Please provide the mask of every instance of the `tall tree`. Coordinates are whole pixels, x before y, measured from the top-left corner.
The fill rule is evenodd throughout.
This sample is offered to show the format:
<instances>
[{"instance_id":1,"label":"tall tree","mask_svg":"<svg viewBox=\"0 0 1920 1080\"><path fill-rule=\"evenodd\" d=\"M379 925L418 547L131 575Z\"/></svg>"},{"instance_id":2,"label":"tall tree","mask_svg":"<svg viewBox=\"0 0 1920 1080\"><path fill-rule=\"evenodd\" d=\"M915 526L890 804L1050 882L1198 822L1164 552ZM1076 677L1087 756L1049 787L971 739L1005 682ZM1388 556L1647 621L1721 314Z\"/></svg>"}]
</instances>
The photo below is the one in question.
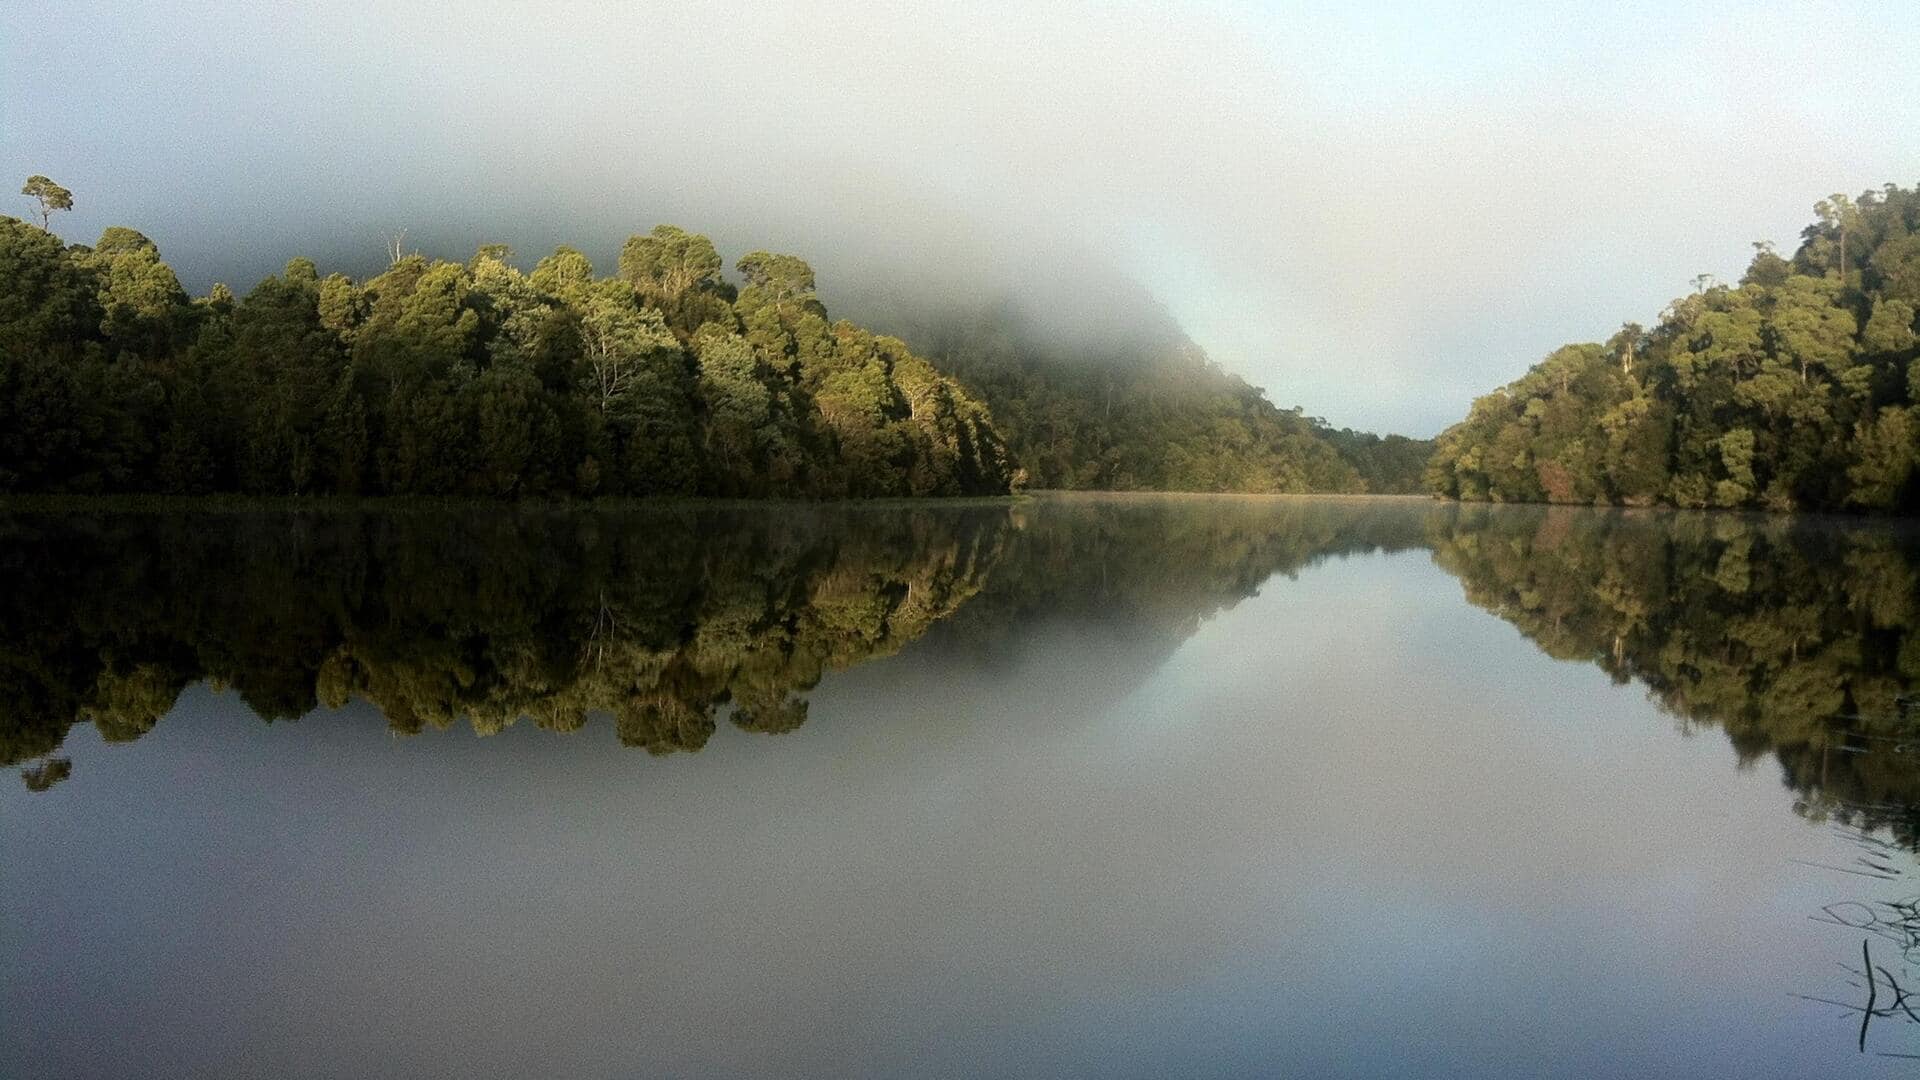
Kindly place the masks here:
<instances>
[{"instance_id":1,"label":"tall tree","mask_svg":"<svg viewBox=\"0 0 1920 1080\"><path fill-rule=\"evenodd\" d=\"M55 211L70 211L74 205L71 191L43 175L35 174L26 180L21 193L36 200L43 230L50 229L50 218Z\"/></svg>"}]
</instances>

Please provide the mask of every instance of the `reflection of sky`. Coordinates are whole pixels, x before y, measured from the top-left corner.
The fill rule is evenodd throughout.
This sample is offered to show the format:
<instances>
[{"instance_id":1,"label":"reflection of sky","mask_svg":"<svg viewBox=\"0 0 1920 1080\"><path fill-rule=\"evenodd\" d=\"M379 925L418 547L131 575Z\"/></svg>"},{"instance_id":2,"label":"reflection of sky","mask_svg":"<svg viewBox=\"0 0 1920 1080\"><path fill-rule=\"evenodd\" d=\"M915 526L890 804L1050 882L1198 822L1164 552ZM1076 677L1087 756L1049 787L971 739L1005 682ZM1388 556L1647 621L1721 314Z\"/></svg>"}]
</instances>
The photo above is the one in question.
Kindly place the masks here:
<instances>
[{"instance_id":1,"label":"reflection of sky","mask_svg":"<svg viewBox=\"0 0 1920 1080\"><path fill-rule=\"evenodd\" d=\"M1372 4L1210 2L887 4L802 0L753 7L579 0L533 8L510 0L312 2L12 0L0 8L0 177L48 173L77 192L61 233L88 242L110 223L148 231L196 290L219 278L244 289L297 253L361 273L377 264L385 231L402 225L428 254L464 259L479 241L508 241L530 257L573 243L609 270L620 239L664 219L712 232L731 257L763 245L815 257L826 290L890 283L906 268L967 281L1077 277L1062 255L1075 250L1139 275L1229 369L1334 423L1428 435L1564 341L1603 338L1625 320L1649 321L1700 272L1736 277L1758 239L1792 247L1820 197L1920 179L1920 23L1892 2Z\"/></svg>"},{"instance_id":2,"label":"reflection of sky","mask_svg":"<svg viewBox=\"0 0 1920 1080\"><path fill-rule=\"evenodd\" d=\"M704 753L660 760L616 748L605 724L562 738L522 725L486 740L455 733L396 740L363 713L264 726L228 698L195 691L149 736L114 748L76 727L74 777L44 796L0 786L0 898L9 939L0 1052L64 1075L577 1075L1814 1076L1899 1063L1851 1056L1848 1023L1786 994L1823 991L1847 942L1805 916L1857 887L1786 860L1832 857L1827 833L1794 817L1772 764L1741 772L1718 733L1685 740L1639 694L1588 666L1551 661L1498 618L1463 604L1457 583L1417 552L1326 561L1213 618L1171 656L1099 648L1111 628L1061 621L1034 627L1014 667L983 671L926 642L824 681L802 730L773 738L723 731ZM1132 683L1117 701L1094 687Z\"/></svg>"}]
</instances>

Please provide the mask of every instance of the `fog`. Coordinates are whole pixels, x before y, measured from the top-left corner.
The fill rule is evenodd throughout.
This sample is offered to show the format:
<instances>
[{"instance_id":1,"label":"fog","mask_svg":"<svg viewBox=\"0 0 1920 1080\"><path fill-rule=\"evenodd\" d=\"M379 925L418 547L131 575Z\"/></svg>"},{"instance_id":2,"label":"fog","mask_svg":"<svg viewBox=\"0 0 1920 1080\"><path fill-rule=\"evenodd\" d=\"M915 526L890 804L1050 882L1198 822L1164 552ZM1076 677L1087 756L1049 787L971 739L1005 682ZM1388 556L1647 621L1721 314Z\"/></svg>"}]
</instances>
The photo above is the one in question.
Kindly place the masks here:
<instances>
[{"instance_id":1,"label":"fog","mask_svg":"<svg viewBox=\"0 0 1920 1080\"><path fill-rule=\"evenodd\" d=\"M1428 435L1562 341L1603 337L1625 319L1649 320L1699 272L1736 277L1757 238L1792 247L1817 198L1920 177L1920 24L1886 4L1632 5L1594 16L1584 4L1534 4L1433 13L1408 6L894 4L662 5L638 3L59 3L17 0L0 13L0 168L49 174L76 192L76 209L55 224L69 240L90 241L105 224L130 224L153 237L193 290L223 279L243 290L297 253L358 275L378 269L387 232L432 255L463 258L481 240L512 243L526 264L561 242L581 247L607 272L624 236L667 220L711 234L729 259L762 246L809 257L836 309L975 306L1016 291L1067 336L1112 334L1142 306L1132 278L1227 368L1337 424Z\"/></svg>"}]
</instances>

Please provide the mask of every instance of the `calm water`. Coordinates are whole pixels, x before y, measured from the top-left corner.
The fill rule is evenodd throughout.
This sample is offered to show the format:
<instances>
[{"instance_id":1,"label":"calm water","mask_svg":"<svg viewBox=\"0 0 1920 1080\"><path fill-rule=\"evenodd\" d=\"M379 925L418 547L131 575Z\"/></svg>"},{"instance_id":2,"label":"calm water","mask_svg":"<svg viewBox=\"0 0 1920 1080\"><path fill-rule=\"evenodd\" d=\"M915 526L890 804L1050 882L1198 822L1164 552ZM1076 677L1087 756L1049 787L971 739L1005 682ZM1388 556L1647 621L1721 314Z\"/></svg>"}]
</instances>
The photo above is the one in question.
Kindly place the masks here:
<instances>
[{"instance_id":1,"label":"calm water","mask_svg":"<svg viewBox=\"0 0 1920 1080\"><path fill-rule=\"evenodd\" d=\"M1009 505L622 511L0 513L0 750L22 775L0 787L0 1062L18 1076L1138 1076L1912 1076L1920 1053L1920 920L1896 905L1920 893L1920 539L1910 527L1725 516L1443 506L1422 501L1059 497Z\"/></svg>"}]
</instances>

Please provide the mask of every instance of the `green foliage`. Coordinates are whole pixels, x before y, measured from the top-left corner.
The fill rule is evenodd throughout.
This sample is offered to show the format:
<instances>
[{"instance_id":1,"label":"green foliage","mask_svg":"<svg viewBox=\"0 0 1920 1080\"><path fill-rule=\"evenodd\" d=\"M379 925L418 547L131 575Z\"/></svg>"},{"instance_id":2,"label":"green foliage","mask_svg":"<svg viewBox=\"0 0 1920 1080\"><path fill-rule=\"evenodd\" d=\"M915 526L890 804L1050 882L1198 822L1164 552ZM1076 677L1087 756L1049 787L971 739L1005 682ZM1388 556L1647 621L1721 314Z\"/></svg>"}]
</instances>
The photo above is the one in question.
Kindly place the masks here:
<instances>
[{"instance_id":1,"label":"green foliage","mask_svg":"<svg viewBox=\"0 0 1920 1080\"><path fill-rule=\"evenodd\" d=\"M758 295L748 306L757 307L764 303L805 302L813 297L815 284L814 272L806 262L795 256L756 251L742 257L735 265L747 283L748 289Z\"/></svg>"},{"instance_id":2,"label":"green foliage","mask_svg":"<svg viewBox=\"0 0 1920 1080\"><path fill-rule=\"evenodd\" d=\"M1411 494L1423 492L1423 470L1433 451L1433 441L1417 439L1395 434L1383 436L1368 432L1319 426L1314 434L1331 445L1357 472L1366 492L1380 494Z\"/></svg>"},{"instance_id":3,"label":"green foliage","mask_svg":"<svg viewBox=\"0 0 1920 1080\"><path fill-rule=\"evenodd\" d=\"M915 334L936 362L982 396L1032 488L1273 493L1328 492L1402 492L1415 490L1430 447L1426 442L1329 429L1323 421L1274 406L1259 390L1221 369L1172 326L1104 347L1090 355L1055 340L1012 310L999 310L976 319L951 319Z\"/></svg>"},{"instance_id":4,"label":"green foliage","mask_svg":"<svg viewBox=\"0 0 1920 1080\"><path fill-rule=\"evenodd\" d=\"M109 228L93 248L65 247L49 233L8 217L0 221L0 491L524 496L698 494L799 496L1000 494L1010 489L1014 467L984 407L898 342L827 320L805 261L759 251L741 260L744 295L719 280L721 261L708 238L665 225L626 244L619 278L601 280L581 253L562 247L523 276L503 245L485 245L465 264L406 255L363 283L295 259L239 300L222 286L203 299L188 297L150 239L128 228Z\"/></svg>"},{"instance_id":5,"label":"green foliage","mask_svg":"<svg viewBox=\"0 0 1920 1080\"><path fill-rule=\"evenodd\" d=\"M91 336L101 319L97 288L91 268L82 260L70 256L56 236L14 218L0 216L0 298L0 345L9 353L69 348Z\"/></svg>"},{"instance_id":6,"label":"green foliage","mask_svg":"<svg viewBox=\"0 0 1920 1080\"><path fill-rule=\"evenodd\" d=\"M707 236L688 233L676 226L663 224L655 227L649 235L631 237L624 246L619 262L620 275L636 288L669 299L675 299L693 289L713 289L720 285L721 258Z\"/></svg>"},{"instance_id":7,"label":"green foliage","mask_svg":"<svg viewBox=\"0 0 1920 1080\"><path fill-rule=\"evenodd\" d=\"M0 460L0 491L524 496L691 495L838 497L995 494L1021 486L1262 492L1413 491L1428 443L1342 430L1274 405L1174 332L1087 362L1011 319L937 335L936 363L897 340L828 316L809 263L793 255L756 250L738 259L739 290L722 279L722 259L708 238L667 224L627 240L615 278L600 278L582 253L563 246L522 275L505 245L482 245L465 264L405 255L364 283L296 258L241 299L221 285L205 298L189 298L151 240L130 228L108 228L93 248L65 247L45 230L0 217ZM52 200L58 186L29 187Z\"/></svg>"},{"instance_id":8,"label":"green foliage","mask_svg":"<svg viewBox=\"0 0 1920 1080\"><path fill-rule=\"evenodd\" d=\"M1762 244L1738 287L1710 284L1672 303L1652 331L1630 326L1606 344L1562 348L1513 384L1475 402L1466 419L1442 434L1427 470L1427 486L1437 494L1458 499L1793 509L1864 509L1906 513L1920 507L1920 431L1911 419L1920 397L1914 374L1920 358L1920 192L1889 186L1882 191L1824 200L1791 260Z\"/></svg>"},{"instance_id":9,"label":"green foliage","mask_svg":"<svg viewBox=\"0 0 1920 1080\"><path fill-rule=\"evenodd\" d=\"M49 228L52 212L72 210L73 199L70 191L42 174L28 177L20 193L36 200L43 230Z\"/></svg>"}]
</instances>

